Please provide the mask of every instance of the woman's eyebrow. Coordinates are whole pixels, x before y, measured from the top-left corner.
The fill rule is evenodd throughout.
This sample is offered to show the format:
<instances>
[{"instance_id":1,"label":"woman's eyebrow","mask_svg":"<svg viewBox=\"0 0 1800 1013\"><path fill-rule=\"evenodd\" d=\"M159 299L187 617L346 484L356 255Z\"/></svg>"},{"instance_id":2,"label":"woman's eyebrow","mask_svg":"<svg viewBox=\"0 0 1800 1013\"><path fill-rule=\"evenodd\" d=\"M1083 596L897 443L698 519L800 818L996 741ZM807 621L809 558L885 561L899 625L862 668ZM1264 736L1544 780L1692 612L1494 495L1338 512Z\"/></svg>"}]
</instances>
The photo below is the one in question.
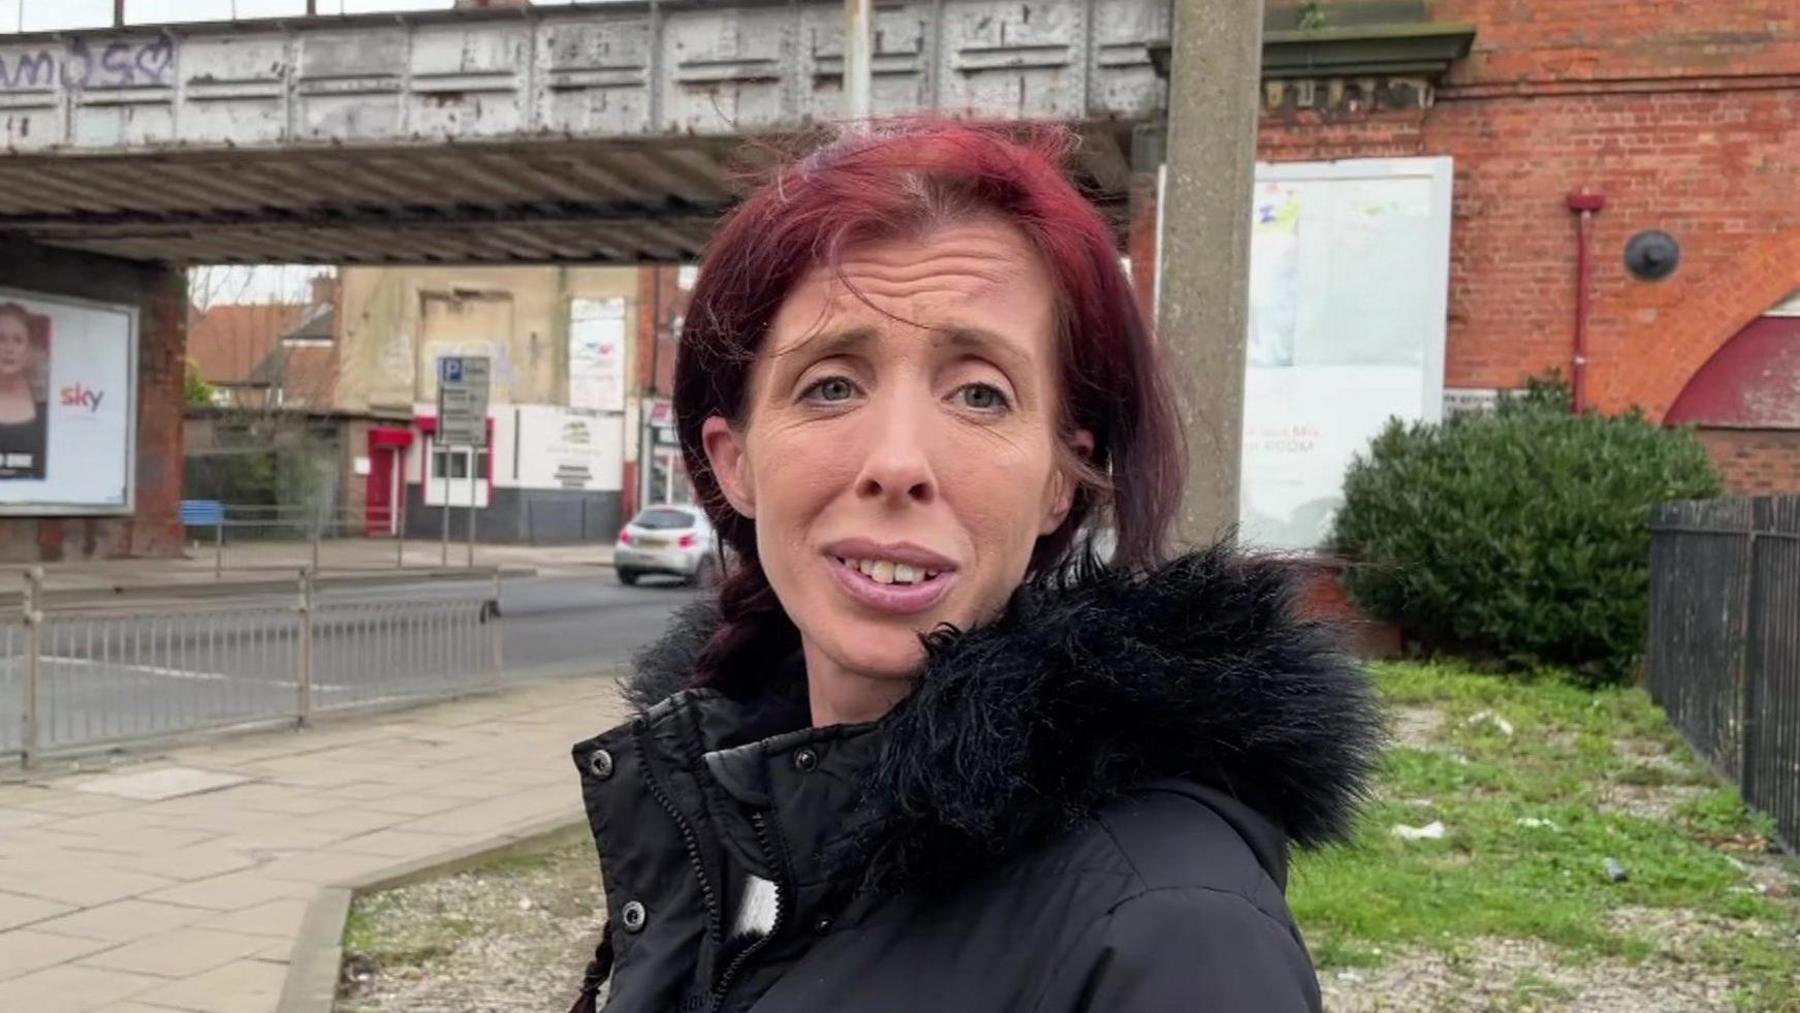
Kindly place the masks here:
<instances>
[{"instance_id":1,"label":"woman's eyebrow","mask_svg":"<svg viewBox=\"0 0 1800 1013\"><path fill-rule=\"evenodd\" d=\"M792 346L777 353L781 357L805 354L817 358L825 358L859 351L878 337L876 329L867 325L838 330L821 330L809 336Z\"/></svg>"},{"instance_id":2,"label":"woman's eyebrow","mask_svg":"<svg viewBox=\"0 0 1800 1013\"><path fill-rule=\"evenodd\" d=\"M937 345L1001 360L1005 365L1023 367L1029 364L1029 355L1019 348L1017 342L995 331L976 327L954 327L934 331L933 342Z\"/></svg>"}]
</instances>

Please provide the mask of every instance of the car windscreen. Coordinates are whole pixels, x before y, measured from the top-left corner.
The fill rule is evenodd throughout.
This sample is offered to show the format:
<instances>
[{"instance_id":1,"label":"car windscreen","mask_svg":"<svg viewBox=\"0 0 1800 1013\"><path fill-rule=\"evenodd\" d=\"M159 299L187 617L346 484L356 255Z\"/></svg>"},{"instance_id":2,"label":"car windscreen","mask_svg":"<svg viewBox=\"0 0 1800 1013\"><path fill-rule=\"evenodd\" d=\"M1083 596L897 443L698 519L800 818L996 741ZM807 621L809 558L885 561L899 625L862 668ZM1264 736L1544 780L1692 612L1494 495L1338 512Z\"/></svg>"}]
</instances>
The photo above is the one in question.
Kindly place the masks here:
<instances>
[{"instance_id":1,"label":"car windscreen","mask_svg":"<svg viewBox=\"0 0 1800 1013\"><path fill-rule=\"evenodd\" d=\"M695 517L686 511L664 508L662 509L649 509L639 513L632 523L637 527L656 530L667 529L683 529L695 526Z\"/></svg>"}]
</instances>

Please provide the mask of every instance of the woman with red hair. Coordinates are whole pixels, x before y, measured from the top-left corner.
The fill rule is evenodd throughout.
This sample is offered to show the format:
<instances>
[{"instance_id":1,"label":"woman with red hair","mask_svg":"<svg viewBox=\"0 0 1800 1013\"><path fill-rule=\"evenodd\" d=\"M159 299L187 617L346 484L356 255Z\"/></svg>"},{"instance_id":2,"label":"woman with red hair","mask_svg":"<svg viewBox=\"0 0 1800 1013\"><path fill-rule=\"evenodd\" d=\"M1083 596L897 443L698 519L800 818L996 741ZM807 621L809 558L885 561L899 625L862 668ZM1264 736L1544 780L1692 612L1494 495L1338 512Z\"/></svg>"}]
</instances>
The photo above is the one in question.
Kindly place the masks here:
<instances>
[{"instance_id":1,"label":"woman with red hair","mask_svg":"<svg viewBox=\"0 0 1800 1013\"><path fill-rule=\"evenodd\" d=\"M1075 142L1067 132L912 122L848 135L779 170L727 218L705 255L681 340L675 397L678 431L695 489L734 559L717 593L685 611L627 684L637 717L574 748L603 870L609 920L576 1010L714 1010L803 1013L1318 1010L1318 983L1283 896L1288 842L1319 844L1345 832L1376 748L1378 722L1364 679L1327 631L1295 617L1286 570L1218 549L1168 556L1185 455L1169 385L1104 221L1064 175Z\"/></svg>"}]
</instances>

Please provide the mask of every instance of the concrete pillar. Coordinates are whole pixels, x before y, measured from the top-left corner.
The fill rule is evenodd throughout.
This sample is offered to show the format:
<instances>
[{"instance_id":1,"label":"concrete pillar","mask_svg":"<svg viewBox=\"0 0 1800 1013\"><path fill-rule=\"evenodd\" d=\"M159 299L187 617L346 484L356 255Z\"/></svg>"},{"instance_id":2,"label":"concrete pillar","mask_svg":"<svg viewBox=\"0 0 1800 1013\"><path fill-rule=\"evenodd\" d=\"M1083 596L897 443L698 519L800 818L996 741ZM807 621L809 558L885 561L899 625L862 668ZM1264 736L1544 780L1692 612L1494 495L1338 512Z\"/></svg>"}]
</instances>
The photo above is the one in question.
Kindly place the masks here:
<instances>
[{"instance_id":1,"label":"concrete pillar","mask_svg":"<svg viewBox=\"0 0 1800 1013\"><path fill-rule=\"evenodd\" d=\"M135 511L130 515L94 517L0 517L0 560L11 562L178 555L184 542L179 513L184 468L183 425L188 301L186 271L166 265L132 261L47 247L19 240L0 239L0 278L9 289L138 306L139 342Z\"/></svg>"},{"instance_id":2,"label":"concrete pillar","mask_svg":"<svg viewBox=\"0 0 1800 1013\"><path fill-rule=\"evenodd\" d=\"M1238 520L1246 343L1249 233L1254 180L1263 4L1241 0L1176 0L1172 42L1158 324L1164 346L1175 371L1189 438L1189 474L1179 534L1182 543L1197 544L1225 535Z\"/></svg>"}]
</instances>

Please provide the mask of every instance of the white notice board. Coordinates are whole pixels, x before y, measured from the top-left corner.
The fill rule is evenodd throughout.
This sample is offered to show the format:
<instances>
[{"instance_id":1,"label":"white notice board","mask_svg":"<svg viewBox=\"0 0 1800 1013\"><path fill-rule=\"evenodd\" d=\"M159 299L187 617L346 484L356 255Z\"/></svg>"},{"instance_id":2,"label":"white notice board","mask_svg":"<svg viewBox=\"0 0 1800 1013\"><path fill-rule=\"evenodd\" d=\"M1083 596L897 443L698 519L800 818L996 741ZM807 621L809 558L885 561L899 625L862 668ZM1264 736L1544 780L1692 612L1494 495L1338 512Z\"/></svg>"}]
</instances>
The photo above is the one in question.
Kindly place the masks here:
<instances>
[{"instance_id":1,"label":"white notice board","mask_svg":"<svg viewBox=\"0 0 1800 1013\"><path fill-rule=\"evenodd\" d=\"M1453 170L1450 157L1259 164L1254 196L1240 516L1244 541L1260 548L1305 551L1321 547L1341 502L1344 471L1390 418L1436 421L1442 413Z\"/></svg>"}]
</instances>

